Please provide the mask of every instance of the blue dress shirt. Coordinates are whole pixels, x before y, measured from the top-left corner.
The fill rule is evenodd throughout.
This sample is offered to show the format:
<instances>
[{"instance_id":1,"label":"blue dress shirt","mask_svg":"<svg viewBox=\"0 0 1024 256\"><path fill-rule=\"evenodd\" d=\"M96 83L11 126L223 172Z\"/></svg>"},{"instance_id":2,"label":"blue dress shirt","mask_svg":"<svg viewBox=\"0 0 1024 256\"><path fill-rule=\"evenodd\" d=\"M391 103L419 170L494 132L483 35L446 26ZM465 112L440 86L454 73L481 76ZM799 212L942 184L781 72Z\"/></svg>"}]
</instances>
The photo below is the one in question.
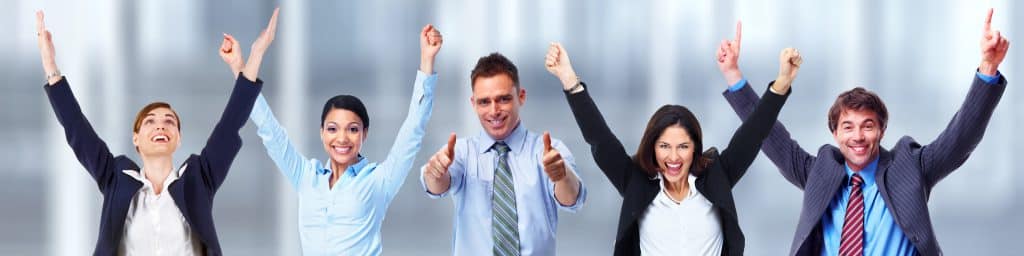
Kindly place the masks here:
<instances>
[{"instance_id":1,"label":"blue dress shirt","mask_svg":"<svg viewBox=\"0 0 1024 256\"><path fill-rule=\"evenodd\" d=\"M421 146L425 128L430 117L433 101L433 91L438 75L418 72L407 115L385 160L378 165L360 156L357 163L348 167L331 190L329 183L332 172L330 164L314 159L308 159L296 150L285 131L273 115L264 97L260 95L249 118L258 126L258 133L270 157L284 176L297 192L299 197L299 212L298 216L300 239L304 255L380 255L382 250L380 231L388 207L403 183Z\"/></svg>"},{"instance_id":2,"label":"blue dress shirt","mask_svg":"<svg viewBox=\"0 0 1024 256\"><path fill-rule=\"evenodd\" d=\"M554 184L543 170L541 158L544 147L542 135L527 130L521 122L504 141L510 148L507 162L512 173L516 199L521 255L556 255L555 242L558 219L557 208L574 212L582 206L586 198L586 190L581 179L576 204L569 206L562 205L555 199ZM424 190L432 199L451 195L455 205L453 255L491 255L493 251L491 199L493 191L492 183L497 162L497 151L490 148L496 141L483 131L479 135L457 140L454 161L448 170L451 177L450 188L440 195L433 195L427 189L421 173L421 181ZM553 138L552 147L559 151L564 160L568 170L575 173L575 164L573 156L561 141Z\"/></svg>"}]
</instances>

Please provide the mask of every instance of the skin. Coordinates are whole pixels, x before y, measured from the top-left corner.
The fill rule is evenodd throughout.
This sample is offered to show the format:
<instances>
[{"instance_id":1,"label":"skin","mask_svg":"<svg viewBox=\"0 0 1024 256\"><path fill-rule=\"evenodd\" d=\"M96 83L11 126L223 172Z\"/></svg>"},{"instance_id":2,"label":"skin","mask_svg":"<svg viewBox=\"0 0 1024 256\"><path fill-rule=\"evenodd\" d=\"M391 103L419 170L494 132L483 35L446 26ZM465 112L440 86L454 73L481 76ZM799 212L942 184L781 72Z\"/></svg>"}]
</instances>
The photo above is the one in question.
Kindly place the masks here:
<instances>
[{"instance_id":1,"label":"skin","mask_svg":"<svg viewBox=\"0 0 1024 256\"><path fill-rule=\"evenodd\" d=\"M684 199L690 188L687 179L689 175L689 171L694 161L694 144L690 136L682 126L677 124L672 126L667 127L657 139L654 148L655 158L659 167L658 171L662 176L667 194L677 203L681 203Z\"/></svg>"}]
</instances>

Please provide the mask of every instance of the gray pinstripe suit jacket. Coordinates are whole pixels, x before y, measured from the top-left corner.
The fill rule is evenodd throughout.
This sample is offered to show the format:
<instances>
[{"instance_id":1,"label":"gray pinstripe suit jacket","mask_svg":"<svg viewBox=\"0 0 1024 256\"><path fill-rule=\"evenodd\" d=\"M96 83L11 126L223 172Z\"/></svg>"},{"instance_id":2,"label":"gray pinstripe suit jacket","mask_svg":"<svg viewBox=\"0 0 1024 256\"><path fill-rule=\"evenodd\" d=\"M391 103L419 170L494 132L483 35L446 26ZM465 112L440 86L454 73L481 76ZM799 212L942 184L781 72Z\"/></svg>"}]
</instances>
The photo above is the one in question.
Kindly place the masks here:
<instances>
[{"instance_id":1,"label":"gray pinstripe suit jacket","mask_svg":"<svg viewBox=\"0 0 1024 256\"><path fill-rule=\"evenodd\" d=\"M964 102L943 132L930 144L922 145L909 136L902 137L891 150L881 149L876 179L884 201L896 222L921 255L941 255L931 222L927 202L934 185L962 165L983 137L985 129L1006 87L1006 80L1001 76L996 84L988 84L976 76ZM834 195L840 191L841 182L845 179L844 158L837 147L827 144L820 147L816 156L809 154L794 141L781 123L777 121L761 149L777 167L785 179L804 191L803 204L796 232L791 245L790 255L820 255L823 241L820 224L821 219ZM739 116L744 119L751 113L759 97L747 84L739 91L722 93Z\"/></svg>"}]
</instances>

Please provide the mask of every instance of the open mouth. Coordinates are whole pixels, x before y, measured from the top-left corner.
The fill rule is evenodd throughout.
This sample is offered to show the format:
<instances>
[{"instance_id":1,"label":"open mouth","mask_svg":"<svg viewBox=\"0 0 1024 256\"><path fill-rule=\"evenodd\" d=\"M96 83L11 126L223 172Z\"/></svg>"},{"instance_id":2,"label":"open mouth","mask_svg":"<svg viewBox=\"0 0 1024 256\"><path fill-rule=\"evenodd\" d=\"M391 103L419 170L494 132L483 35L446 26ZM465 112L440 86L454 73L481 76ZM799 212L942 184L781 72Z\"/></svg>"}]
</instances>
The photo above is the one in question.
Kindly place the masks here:
<instances>
[{"instance_id":1,"label":"open mouth","mask_svg":"<svg viewBox=\"0 0 1024 256\"><path fill-rule=\"evenodd\" d=\"M666 163L666 173L671 176L676 176L681 174L682 168L682 163Z\"/></svg>"},{"instance_id":2,"label":"open mouth","mask_svg":"<svg viewBox=\"0 0 1024 256\"><path fill-rule=\"evenodd\" d=\"M169 137L165 135L155 135L157 136L153 136L151 139L152 142L161 143L165 143L169 142Z\"/></svg>"},{"instance_id":3,"label":"open mouth","mask_svg":"<svg viewBox=\"0 0 1024 256\"><path fill-rule=\"evenodd\" d=\"M486 120L487 125L491 127L492 128L499 128L504 127L507 117L502 117L500 118L493 118Z\"/></svg>"},{"instance_id":4,"label":"open mouth","mask_svg":"<svg viewBox=\"0 0 1024 256\"><path fill-rule=\"evenodd\" d=\"M852 153L859 155L863 155L867 153L867 147L866 145L863 145L859 146L848 146Z\"/></svg>"},{"instance_id":5,"label":"open mouth","mask_svg":"<svg viewBox=\"0 0 1024 256\"><path fill-rule=\"evenodd\" d=\"M351 146L332 146L332 151L337 154L343 154L341 155L349 154L352 150L353 147Z\"/></svg>"}]
</instances>

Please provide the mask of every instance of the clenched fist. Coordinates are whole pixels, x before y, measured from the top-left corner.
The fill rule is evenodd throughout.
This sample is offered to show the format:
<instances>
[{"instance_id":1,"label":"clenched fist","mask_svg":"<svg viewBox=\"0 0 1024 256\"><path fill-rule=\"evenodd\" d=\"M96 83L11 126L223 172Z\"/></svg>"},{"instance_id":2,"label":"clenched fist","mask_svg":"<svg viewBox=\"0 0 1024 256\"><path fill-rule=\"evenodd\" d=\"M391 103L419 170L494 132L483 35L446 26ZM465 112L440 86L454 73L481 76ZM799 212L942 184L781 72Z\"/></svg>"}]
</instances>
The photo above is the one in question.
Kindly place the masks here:
<instances>
[{"instance_id":1,"label":"clenched fist","mask_svg":"<svg viewBox=\"0 0 1024 256\"><path fill-rule=\"evenodd\" d=\"M571 64L567 53L560 43L552 42L546 55L545 60L545 66L549 73L556 76L561 81L563 86L563 90L569 90L579 82L576 74Z\"/></svg>"},{"instance_id":2,"label":"clenched fist","mask_svg":"<svg viewBox=\"0 0 1024 256\"><path fill-rule=\"evenodd\" d=\"M784 94L787 93L792 83L795 78L802 63L802 58L798 50L791 48L786 48L781 51L779 58L779 63L780 67L778 76L772 86L775 91L780 94Z\"/></svg>"}]
</instances>

